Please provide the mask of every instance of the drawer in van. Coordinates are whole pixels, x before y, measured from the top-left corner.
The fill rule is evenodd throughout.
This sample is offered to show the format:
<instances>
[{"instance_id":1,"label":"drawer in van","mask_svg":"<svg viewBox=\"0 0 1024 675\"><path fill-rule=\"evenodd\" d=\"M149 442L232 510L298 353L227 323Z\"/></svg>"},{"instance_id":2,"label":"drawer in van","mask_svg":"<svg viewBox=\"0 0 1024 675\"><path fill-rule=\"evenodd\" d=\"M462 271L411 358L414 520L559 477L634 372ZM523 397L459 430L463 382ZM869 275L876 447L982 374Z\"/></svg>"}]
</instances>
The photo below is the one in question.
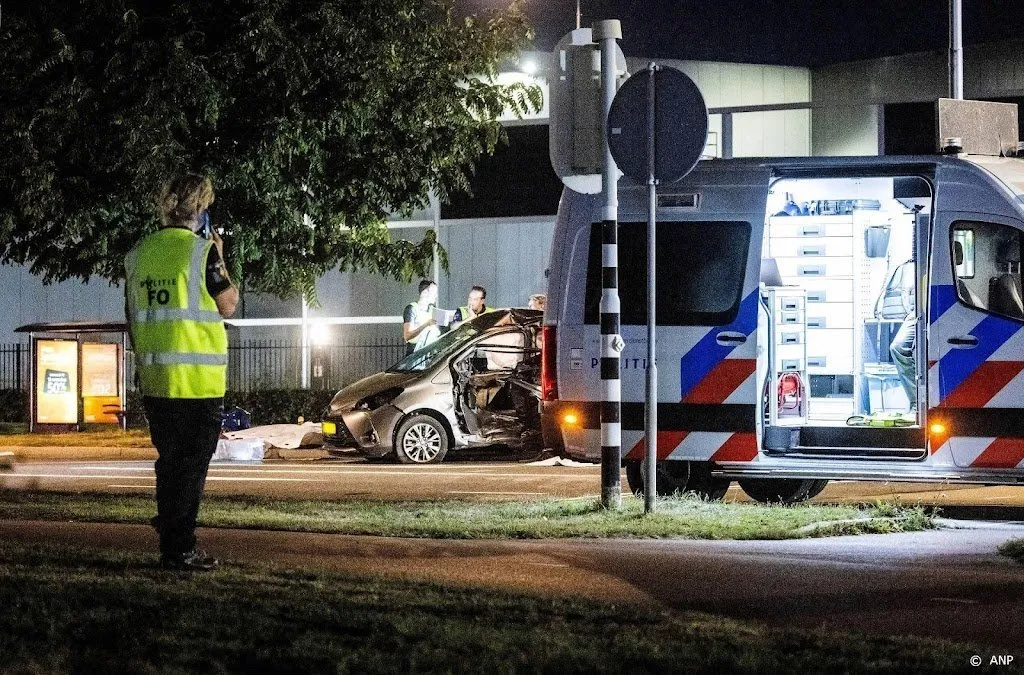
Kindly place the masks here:
<instances>
[{"instance_id":1,"label":"drawer in van","mask_svg":"<svg viewBox=\"0 0 1024 675\"><path fill-rule=\"evenodd\" d=\"M819 353L814 353L808 350L806 361L808 374L853 374L853 361L852 354L835 352Z\"/></svg>"},{"instance_id":2,"label":"drawer in van","mask_svg":"<svg viewBox=\"0 0 1024 675\"><path fill-rule=\"evenodd\" d=\"M843 257L777 257L776 261L781 275L786 283L794 283L806 287L805 280L823 278L851 278L853 270L853 258Z\"/></svg>"},{"instance_id":3,"label":"drawer in van","mask_svg":"<svg viewBox=\"0 0 1024 675\"><path fill-rule=\"evenodd\" d=\"M845 369L837 372L852 372L854 345L853 346L854 332L848 329L825 328L827 329L809 329L806 334L808 367L814 367L814 363L821 363L820 357L824 357L826 364L834 368L836 363L843 365Z\"/></svg>"},{"instance_id":4,"label":"drawer in van","mask_svg":"<svg viewBox=\"0 0 1024 675\"><path fill-rule=\"evenodd\" d=\"M853 225L852 218L847 216L819 217L785 217L779 216L769 218L769 237L773 238L780 237L802 237L853 237Z\"/></svg>"},{"instance_id":5,"label":"drawer in van","mask_svg":"<svg viewBox=\"0 0 1024 675\"><path fill-rule=\"evenodd\" d=\"M806 258L829 257L853 257L853 237L836 237L788 238L773 238L769 240L769 253L771 257L797 257Z\"/></svg>"},{"instance_id":6,"label":"drawer in van","mask_svg":"<svg viewBox=\"0 0 1024 675\"><path fill-rule=\"evenodd\" d=\"M806 289L806 300L809 305L820 303L844 302L843 303L853 302L853 280L818 279L804 279L799 284ZM809 307L809 311L814 312L813 308Z\"/></svg>"},{"instance_id":7,"label":"drawer in van","mask_svg":"<svg viewBox=\"0 0 1024 675\"><path fill-rule=\"evenodd\" d=\"M781 346L801 346L806 342L806 338L804 330L802 326L794 326L788 330L786 326L780 326L776 332L775 344Z\"/></svg>"},{"instance_id":8,"label":"drawer in van","mask_svg":"<svg viewBox=\"0 0 1024 675\"><path fill-rule=\"evenodd\" d=\"M794 345L776 345L773 355L776 363L776 369L780 371L799 371L804 370L804 362L805 356L804 349L804 345L800 344Z\"/></svg>"},{"instance_id":9,"label":"drawer in van","mask_svg":"<svg viewBox=\"0 0 1024 675\"><path fill-rule=\"evenodd\" d=\"M803 310L797 310L779 311L775 312L775 323L780 326L780 330L784 330L786 325L794 326L798 326L802 327L805 320L805 314Z\"/></svg>"},{"instance_id":10,"label":"drawer in van","mask_svg":"<svg viewBox=\"0 0 1024 675\"><path fill-rule=\"evenodd\" d=\"M775 305L774 310L776 313L784 311L802 311L805 306L804 294L793 294L791 295L775 295Z\"/></svg>"},{"instance_id":11,"label":"drawer in van","mask_svg":"<svg viewBox=\"0 0 1024 675\"><path fill-rule=\"evenodd\" d=\"M839 303L829 302L827 303L815 303L806 313L807 330L833 328L852 329L854 324L854 303Z\"/></svg>"}]
</instances>

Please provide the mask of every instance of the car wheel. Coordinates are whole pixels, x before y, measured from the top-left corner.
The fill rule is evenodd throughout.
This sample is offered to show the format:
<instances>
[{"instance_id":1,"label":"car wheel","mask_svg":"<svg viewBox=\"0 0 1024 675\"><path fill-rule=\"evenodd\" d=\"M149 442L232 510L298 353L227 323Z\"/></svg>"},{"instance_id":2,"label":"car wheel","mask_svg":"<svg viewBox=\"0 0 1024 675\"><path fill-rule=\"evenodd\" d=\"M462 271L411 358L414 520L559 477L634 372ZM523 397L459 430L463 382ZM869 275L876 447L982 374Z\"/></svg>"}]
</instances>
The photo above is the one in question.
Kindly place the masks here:
<instances>
[{"instance_id":1,"label":"car wheel","mask_svg":"<svg viewBox=\"0 0 1024 675\"><path fill-rule=\"evenodd\" d=\"M411 416L400 425L396 433L395 446L395 454L400 463L411 464L428 464L441 462L449 449L449 440L447 431L442 423L428 415L419 414Z\"/></svg>"},{"instance_id":2,"label":"car wheel","mask_svg":"<svg viewBox=\"0 0 1024 675\"><path fill-rule=\"evenodd\" d=\"M790 504L804 501L820 493L827 484L828 480L798 479L742 479L737 482L743 490L750 498L763 503L777 503Z\"/></svg>"}]
</instances>

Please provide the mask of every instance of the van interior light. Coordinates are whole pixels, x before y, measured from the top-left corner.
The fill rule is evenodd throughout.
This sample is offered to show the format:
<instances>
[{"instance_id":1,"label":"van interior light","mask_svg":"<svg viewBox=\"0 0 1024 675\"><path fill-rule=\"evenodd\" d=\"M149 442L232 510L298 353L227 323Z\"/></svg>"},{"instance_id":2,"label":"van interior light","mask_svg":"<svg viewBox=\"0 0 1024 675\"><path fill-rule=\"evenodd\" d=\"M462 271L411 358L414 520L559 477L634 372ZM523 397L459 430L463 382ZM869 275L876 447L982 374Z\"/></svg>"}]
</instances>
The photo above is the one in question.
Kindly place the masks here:
<instances>
[{"instance_id":1,"label":"van interior light","mask_svg":"<svg viewBox=\"0 0 1024 675\"><path fill-rule=\"evenodd\" d=\"M562 420L564 424L574 426L579 423L579 417L577 413L573 411L568 411L563 415Z\"/></svg>"},{"instance_id":2,"label":"van interior light","mask_svg":"<svg viewBox=\"0 0 1024 675\"><path fill-rule=\"evenodd\" d=\"M932 435L941 435L945 433L947 429L945 424L941 422L934 422L928 427Z\"/></svg>"}]
</instances>

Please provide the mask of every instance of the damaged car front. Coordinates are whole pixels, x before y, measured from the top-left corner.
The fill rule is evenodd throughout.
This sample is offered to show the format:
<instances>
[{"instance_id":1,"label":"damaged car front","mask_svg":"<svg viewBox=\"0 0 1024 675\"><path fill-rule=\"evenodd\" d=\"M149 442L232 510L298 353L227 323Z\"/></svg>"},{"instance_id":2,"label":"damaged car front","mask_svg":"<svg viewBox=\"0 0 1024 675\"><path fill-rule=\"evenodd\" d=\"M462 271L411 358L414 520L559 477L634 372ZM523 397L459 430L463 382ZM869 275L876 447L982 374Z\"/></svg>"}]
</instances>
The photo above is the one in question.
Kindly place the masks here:
<instances>
[{"instance_id":1,"label":"damaged car front","mask_svg":"<svg viewBox=\"0 0 1024 675\"><path fill-rule=\"evenodd\" d=\"M450 449L499 444L520 448L539 439L539 411L537 377L539 354L536 343L542 313L515 309L487 313L442 336L437 341L410 355L386 371L367 377L339 391L332 401L322 424L328 450L353 449L370 459L394 453L404 463L439 463Z\"/></svg>"}]
</instances>

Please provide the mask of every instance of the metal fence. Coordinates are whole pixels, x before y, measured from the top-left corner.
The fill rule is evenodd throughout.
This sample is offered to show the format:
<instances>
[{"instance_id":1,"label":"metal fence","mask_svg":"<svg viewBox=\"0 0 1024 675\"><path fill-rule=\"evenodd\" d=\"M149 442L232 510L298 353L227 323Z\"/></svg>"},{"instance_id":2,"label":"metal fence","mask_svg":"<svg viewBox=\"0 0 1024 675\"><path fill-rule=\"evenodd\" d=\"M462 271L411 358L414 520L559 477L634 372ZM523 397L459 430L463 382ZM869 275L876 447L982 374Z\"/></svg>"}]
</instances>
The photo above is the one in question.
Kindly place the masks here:
<instances>
[{"instance_id":1,"label":"metal fence","mask_svg":"<svg viewBox=\"0 0 1024 675\"><path fill-rule=\"evenodd\" d=\"M263 389L293 389L301 387L302 349L301 344L284 340L248 340L229 344L228 390L246 392ZM357 340L328 345L311 346L309 363L311 388L323 390L339 389L363 377L383 370L396 363L405 355L405 344L399 337ZM29 388L30 345L14 343L0 345L0 389L25 389ZM126 380L129 389L134 389L134 361L130 352L126 364Z\"/></svg>"},{"instance_id":2,"label":"metal fence","mask_svg":"<svg viewBox=\"0 0 1024 675\"><path fill-rule=\"evenodd\" d=\"M30 353L28 344L11 343L0 345L0 389L27 389L29 385L30 373Z\"/></svg>"},{"instance_id":3,"label":"metal fence","mask_svg":"<svg viewBox=\"0 0 1024 675\"><path fill-rule=\"evenodd\" d=\"M366 376L383 370L396 363L405 355L405 343L399 338L366 339L327 345L314 345L309 350L310 388L321 390L335 390ZM236 391L250 391L262 389L292 389L301 387L302 375L302 346L294 342L279 340L240 341L229 346L228 389Z\"/></svg>"}]
</instances>

